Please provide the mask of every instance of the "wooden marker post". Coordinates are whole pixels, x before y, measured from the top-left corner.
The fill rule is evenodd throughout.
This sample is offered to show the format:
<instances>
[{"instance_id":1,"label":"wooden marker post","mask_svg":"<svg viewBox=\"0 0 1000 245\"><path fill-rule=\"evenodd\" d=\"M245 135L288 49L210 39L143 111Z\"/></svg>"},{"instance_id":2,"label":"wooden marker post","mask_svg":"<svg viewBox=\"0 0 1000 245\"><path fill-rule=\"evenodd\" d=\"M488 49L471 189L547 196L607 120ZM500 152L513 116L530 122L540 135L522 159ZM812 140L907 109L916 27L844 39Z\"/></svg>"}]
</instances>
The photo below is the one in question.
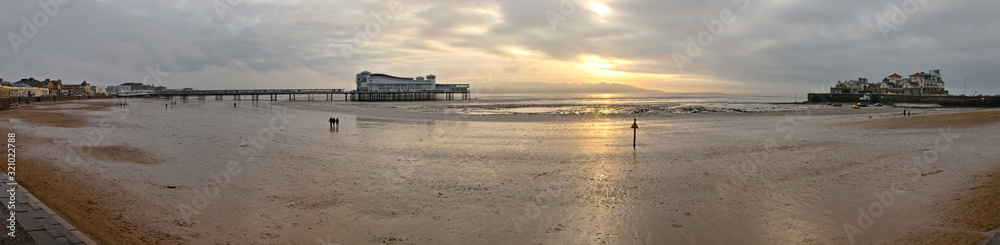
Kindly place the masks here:
<instances>
[{"instance_id":1,"label":"wooden marker post","mask_svg":"<svg viewBox=\"0 0 1000 245\"><path fill-rule=\"evenodd\" d=\"M631 127L631 129L632 127L634 132L633 143L633 147L635 150L636 146L636 136L638 127L637 123L637 119L634 119L634 121Z\"/></svg>"}]
</instances>

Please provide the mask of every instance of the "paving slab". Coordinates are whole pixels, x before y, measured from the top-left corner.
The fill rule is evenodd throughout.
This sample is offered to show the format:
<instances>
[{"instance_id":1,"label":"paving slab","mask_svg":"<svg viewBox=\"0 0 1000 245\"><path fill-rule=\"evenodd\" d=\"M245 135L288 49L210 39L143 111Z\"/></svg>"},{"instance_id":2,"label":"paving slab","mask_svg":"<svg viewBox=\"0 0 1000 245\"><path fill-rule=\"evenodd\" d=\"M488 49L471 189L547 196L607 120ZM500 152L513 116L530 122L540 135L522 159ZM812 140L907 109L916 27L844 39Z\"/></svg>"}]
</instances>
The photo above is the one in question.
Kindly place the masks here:
<instances>
[{"instance_id":1,"label":"paving slab","mask_svg":"<svg viewBox=\"0 0 1000 245\"><path fill-rule=\"evenodd\" d=\"M1000 233L996 233L986 244L987 245L1000 245Z\"/></svg>"},{"instance_id":2,"label":"paving slab","mask_svg":"<svg viewBox=\"0 0 1000 245\"><path fill-rule=\"evenodd\" d=\"M26 189L18 185L17 194L17 207L14 209L17 220L17 225L21 228L33 239L35 243L45 245L73 245L96 244L90 239L70 225L63 219L58 217L52 210L43 204ZM6 179L5 175L1 176Z\"/></svg>"}]
</instances>

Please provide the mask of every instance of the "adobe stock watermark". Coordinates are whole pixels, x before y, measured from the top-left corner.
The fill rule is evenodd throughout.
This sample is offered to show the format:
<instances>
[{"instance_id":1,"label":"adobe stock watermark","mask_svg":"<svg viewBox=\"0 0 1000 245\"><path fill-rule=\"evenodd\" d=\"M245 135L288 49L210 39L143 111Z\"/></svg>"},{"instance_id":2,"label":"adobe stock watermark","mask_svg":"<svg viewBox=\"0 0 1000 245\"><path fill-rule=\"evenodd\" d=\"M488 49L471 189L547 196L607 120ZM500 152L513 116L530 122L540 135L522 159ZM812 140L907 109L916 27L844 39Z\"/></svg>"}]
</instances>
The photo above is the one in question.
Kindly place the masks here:
<instances>
[{"instance_id":1,"label":"adobe stock watermark","mask_svg":"<svg viewBox=\"0 0 1000 245\"><path fill-rule=\"evenodd\" d=\"M684 72L684 65L692 63L703 54L704 49L712 45L716 39L720 37L725 32L726 26L735 22L735 13L731 10L727 8L720 11L718 19L711 18L707 18L701 22L706 29L698 33L695 37L689 36L686 37L687 44L685 49L686 53L674 52L672 56L676 66L679 72ZM732 0L733 3L739 5L739 12L745 12L750 6L750 0Z\"/></svg>"},{"instance_id":2,"label":"adobe stock watermark","mask_svg":"<svg viewBox=\"0 0 1000 245\"><path fill-rule=\"evenodd\" d=\"M545 14L550 26L553 31L557 31L558 30L557 26L559 22L566 21L568 16L575 14L577 9L581 4L581 0L561 0L558 6L558 12L551 10L546 10Z\"/></svg>"},{"instance_id":3,"label":"adobe stock watermark","mask_svg":"<svg viewBox=\"0 0 1000 245\"><path fill-rule=\"evenodd\" d=\"M361 49L365 48L370 43L372 39L379 37L383 28L387 28L398 16L402 10L402 4L398 1L391 1L387 4L386 9L377 12L375 11L368 12L373 19L365 23L362 31L362 27L355 27L353 28L355 35L353 39L353 43L341 43L337 45L340 47L345 59L350 60L352 55L359 53Z\"/></svg>"},{"instance_id":4,"label":"adobe stock watermark","mask_svg":"<svg viewBox=\"0 0 1000 245\"><path fill-rule=\"evenodd\" d=\"M535 194L523 209L523 213L512 213L510 217L513 225L513 231L512 235L520 234L525 226L532 222L540 217L544 209L548 209L551 207L547 204L552 202L556 199L562 197L562 192L567 187L559 183L546 182L542 184L542 191Z\"/></svg>"},{"instance_id":5,"label":"adobe stock watermark","mask_svg":"<svg viewBox=\"0 0 1000 245\"><path fill-rule=\"evenodd\" d=\"M501 85L504 83L500 81L494 81L492 74L483 74L477 76L475 80L480 86L476 86L472 88L472 94L476 95L485 94L491 94L496 91L496 87ZM483 89L487 90L484 93Z\"/></svg>"},{"instance_id":6,"label":"adobe stock watermark","mask_svg":"<svg viewBox=\"0 0 1000 245\"><path fill-rule=\"evenodd\" d=\"M234 11L236 7L240 6L243 2L243 0L213 0L211 4L214 9L219 17L220 21L225 21L225 15L230 12Z\"/></svg>"},{"instance_id":7,"label":"adobe stock watermark","mask_svg":"<svg viewBox=\"0 0 1000 245\"><path fill-rule=\"evenodd\" d=\"M146 65L145 69L147 74L143 76L142 83L145 84L149 81L150 77L154 80L153 85L156 86L162 86L163 78L171 75L169 73L160 71L160 66L158 63L155 68Z\"/></svg>"},{"instance_id":8,"label":"adobe stock watermark","mask_svg":"<svg viewBox=\"0 0 1000 245\"><path fill-rule=\"evenodd\" d=\"M813 109L808 107L804 110L796 111L787 113L774 123L774 132L781 134L779 138L773 137L769 137L759 144L763 151L749 153L747 158L743 159L738 165L732 165L728 166L730 173L730 182L722 182L716 183L716 188L724 201L729 201L728 193L735 193L749 186L757 174L761 173L764 166L772 161L767 158L767 154L777 151L780 141L789 141L794 138L798 127L804 122L810 121L812 118ZM816 94L826 85L822 84L818 87L812 85L809 90Z\"/></svg>"},{"instance_id":9,"label":"adobe stock watermark","mask_svg":"<svg viewBox=\"0 0 1000 245\"><path fill-rule=\"evenodd\" d=\"M106 134L112 133L116 131L116 126L112 123L112 119L104 118L99 121L97 129L74 129L81 130L86 139L81 141L78 145L95 147L103 145ZM76 166L80 165L86 152L92 149L88 147L83 148L75 147L72 143L64 146L65 153L65 161L59 161L57 164L61 170L69 170ZM159 86L165 80L163 79L171 74L159 70L159 63L155 68L148 66L145 67L146 73L142 79L143 84L151 78L155 80L155 85ZM115 120L124 121L131 113L130 107L122 107L120 111L122 114Z\"/></svg>"},{"instance_id":10,"label":"adobe stock watermark","mask_svg":"<svg viewBox=\"0 0 1000 245\"><path fill-rule=\"evenodd\" d=\"M59 12L61 5L67 4L70 0L50 0L46 1L38 1L38 5L42 8L33 14L30 20L26 17L21 18L22 23L21 33L8 32L7 36L10 43L15 54L19 53L21 45L28 44L30 40L37 36L41 28L44 28Z\"/></svg>"},{"instance_id":11,"label":"adobe stock watermark","mask_svg":"<svg viewBox=\"0 0 1000 245\"><path fill-rule=\"evenodd\" d=\"M241 142L236 148L240 155L246 156L242 161L231 160L226 164L224 169L210 173L211 180L197 186L193 189L190 204L186 203L181 203L176 206L183 220L189 225L191 224L190 217L198 214L211 203L211 200L219 195L222 189L226 188L232 180L232 178L239 175L243 170L245 166L250 166L255 163L256 157L254 154L264 150L264 145L274 140L277 131L283 129L289 124L292 117L289 113L287 108L277 106L271 109L274 115L269 122L268 127L261 128L258 132L256 136L251 136Z\"/></svg>"},{"instance_id":12,"label":"adobe stock watermark","mask_svg":"<svg viewBox=\"0 0 1000 245\"><path fill-rule=\"evenodd\" d=\"M78 128L70 130L66 135L74 135L80 133L85 136L84 139L79 140L79 144L70 144L64 145L64 150L63 161L57 161L57 165L61 171L55 173L59 174L63 171L68 171L79 165L84 161L82 156L89 155L89 151L93 150L93 147L97 147L103 145L106 135L116 131L116 126L112 123L112 119L104 118L98 122L98 128L86 129ZM117 121L124 121L132 112L126 107L121 110L121 115L117 117Z\"/></svg>"},{"instance_id":13,"label":"adobe stock watermark","mask_svg":"<svg viewBox=\"0 0 1000 245\"><path fill-rule=\"evenodd\" d=\"M876 23L885 41L889 41L889 33L899 30L900 26L906 24L909 19L909 15L915 14L926 4L927 0L904 0L901 7L897 4L891 4L887 19L876 15Z\"/></svg>"},{"instance_id":14,"label":"adobe stock watermark","mask_svg":"<svg viewBox=\"0 0 1000 245\"><path fill-rule=\"evenodd\" d=\"M880 191L876 190L871 194L877 199L866 206L862 206L857 208L858 215L853 222L844 222L843 227L845 235L848 239L849 243L854 244L856 243L855 237L864 233L865 230L873 226L878 219L885 214L888 209L892 207L897 197L906 193L900 184L894 184L887 190ZM909 180L909 184L914 184L926 175L923 171L939 160L942 152L949 150L954 144L954 140L960 137L958 134L952 132L952 127L944 129L938 129L938 136L933 140L931 148L922 150L918 155L914 156L907 164L903 166L903 171L914 175Z\"/></svg>"}]
</instances>

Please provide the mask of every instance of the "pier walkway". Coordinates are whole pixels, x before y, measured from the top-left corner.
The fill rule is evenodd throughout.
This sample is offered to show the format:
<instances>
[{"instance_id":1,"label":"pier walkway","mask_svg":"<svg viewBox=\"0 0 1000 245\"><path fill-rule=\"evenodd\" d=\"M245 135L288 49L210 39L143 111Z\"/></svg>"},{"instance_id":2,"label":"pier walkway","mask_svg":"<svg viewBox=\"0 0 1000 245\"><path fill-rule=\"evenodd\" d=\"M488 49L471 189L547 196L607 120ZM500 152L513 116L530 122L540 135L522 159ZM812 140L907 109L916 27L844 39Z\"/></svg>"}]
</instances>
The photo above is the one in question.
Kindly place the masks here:
<instances>
[{"instance_id":1,"label":"pier walkway","mask_svg":"<svg viewBox=\"0 0 1000 245\"><path fill-rule=\"evenodd\" d=\"M189 96L197 96L201 97L210 96L215 96L216 100L222 100L224 96L232 96L234 100L242 100L244 96L249 96L251 100L260 100L260 95L268 95L270 101L277 101L279 95L287 95L290 102L296 100L296 95L307 95L308 99L312 101L312 95L317 95L321 94L326 96L325 100L330 101L334 100L334 95L345 94L345 101L347 97L344 89L226 89L224 90L174 90L156 91L149 94L149 96L154 96L170 98L174 96L179 96L185 99Z\"/></svg>"},{"instance_id":2,"label":"pier walkway","mask_svg":"<svg viewBox=\"0 0 1000 245\"><path fill-rule=\"evenodd\" d=\"M278 101L279 96L286 96L289 101L295 101L298 95L305 95L308 100L313 100L313 95L324 95L326 101L333 101L336 95L344 95L344 101L400 101L445 100L470 100L471 96L467 90L457 91L437 90L413 92L371 92L345 91L345 89L226 89L222 90L176 90L154 91L147 94L135 95L138 96L146 96L170 98L177 96L186 99L190 96L197 96L201 98L208 96L214 96L216 100L222 100L227 96L232 96L232 100L243 100L245 96L254 101L260 100L260 95L267 95L270 101Z\"/></svg>"}]
</instances>

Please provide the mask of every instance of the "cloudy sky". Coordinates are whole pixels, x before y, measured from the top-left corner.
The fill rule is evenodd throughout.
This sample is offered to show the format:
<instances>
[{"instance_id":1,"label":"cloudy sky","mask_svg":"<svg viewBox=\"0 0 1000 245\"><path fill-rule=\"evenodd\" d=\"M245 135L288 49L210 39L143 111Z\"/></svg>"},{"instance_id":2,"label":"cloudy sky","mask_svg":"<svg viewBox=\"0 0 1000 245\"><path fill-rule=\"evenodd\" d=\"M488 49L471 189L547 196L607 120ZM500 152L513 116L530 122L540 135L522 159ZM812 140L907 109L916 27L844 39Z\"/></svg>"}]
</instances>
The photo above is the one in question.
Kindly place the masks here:
<instances>
[{"instance_id":1,"label":"cloudy sky","mask_svg":"<svg viewBox=\"0 0 1000 245\"><path fill-rule=\"evenodd\" d=\"M611 82L670 92L798 93L825 88L837 81L865 77L877 81L892 73L907 74L940 68L951 93L961 93L966 79L969 92L1000 94L1000 1L885 0L881 1L701 0L505 0L483 1L269 1L237 0L115 1L40 0L0 2L0 33L5 34L0 46L0 78L11 81L26 77L63 79L64 83L88 82L103 86L132 81L160 84L172 88L353 88L354 75L363 70L406 76L436 74L441 83L468 83L482 87L496 87L508 82L596 83Z\"/></svg>"}]
</instances>

